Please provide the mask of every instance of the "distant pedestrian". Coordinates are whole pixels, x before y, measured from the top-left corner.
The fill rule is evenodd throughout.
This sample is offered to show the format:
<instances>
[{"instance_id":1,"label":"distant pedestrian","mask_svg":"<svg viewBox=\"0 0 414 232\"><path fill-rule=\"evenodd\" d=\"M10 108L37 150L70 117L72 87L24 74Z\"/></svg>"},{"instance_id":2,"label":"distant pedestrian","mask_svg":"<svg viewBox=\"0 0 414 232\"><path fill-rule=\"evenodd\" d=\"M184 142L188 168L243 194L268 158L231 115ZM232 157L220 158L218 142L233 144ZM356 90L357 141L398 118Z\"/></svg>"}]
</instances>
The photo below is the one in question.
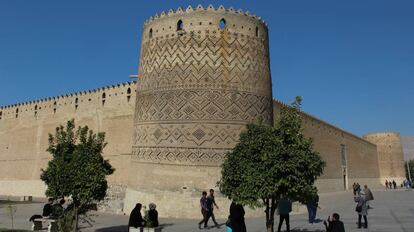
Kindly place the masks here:
<instances>
[{"instance_id":1,"label":"distant pedestrian","mask_svg":"<svg viewBox=\"0 0 414 232\"><path fill-rule=\"evenodd\" d=\"M353 195L356 196L356 190L357 192L356 187L356 183L354 182L352 186L353 190Z\"/></svg>"},{"instance_id":2,"label":"distant pedestrian","mask_svg":"<svg viewBox=\"0 0 414 232\"><path fill-rule=\"evenodd\" d=\"M217 228L220 225L216 222L214 214L214 208L215 206L218 210L219 208L216 203L215 200L214 194L214 190L212 189L210 189L209 192L209 196L207 196L207 206L209 210L208 212L209 216L208 214L207 224L208 222L208 220L211 216L211 218Z\"/></svg>"},{"instance_id":3,"label":"distant pedestrian","mask_svg":"<svg viewBox=\"0 0 414 232\"><path fill-rule=\"evenodd\" d=\"M316 215L318 206L319 198L318 194L310 195L306 202L306 204L308 212L308 222L311 224L315 223Z\"/></svg>"},{"instance_id":4,"label":"distant pedestrian","mask_svg":"<svg viewBox=\"0 0 414 232\"><path fill-rule=\"evenodd\" d=\"M356 211L358 214L358 228L361 228L361 222L362 216L364 219L364 228L368 228L368 222L367 218L368 212L368 208L367 204L366 195L363 189L355 199L355 202L357 202Z\"/></svg>"},{"instance_id":5,"label":"distant pedestrian","mask_svg":"<svg viewBox=\"0 0 414 232\"><path fill-rule=\"evenodd\" d=\"M389 184L387 179L385 182L386 189L390 188L389 187Z\"/></svg>"},{"instance_id":6,"label":"distant pedestrian","mask_svg":"<svg viewBox=\"0 0 414 232\"><path fill-rule=\"evenodd\" d=\"M360 194L358 193L361 191L361 187L359 183L357 181L356 186L356 194Z\"/></svg>"},{"instance_id":7,"label":"distant pedestrian","mask_svg":"<svg viewBox=\"0 0 414 232\"><path fill-rule=\"evenodd\" d=\"M278 232L280 232L284 219L286 222L286 224L287 232L290 232L290 225L289 214L292 210L292 204L290 200L287 197L283 196L282 197L279 201L278 206L278 210L280 217L278 228Z\"/></svg>"},{"instance_id":8,"label":"distant pedestrian","mask_svg":"<svg viewBox=\"0 0 414 232\"><path fill-rule=\"evenodd\" d=\"M209 210L207 204L207 192L205 191L202 192L202 198L201 196L200 201L201 213L203 218L198 224L199 229L201 229L201 226L204 222L204 228L207 228L207 224L209 217Z\"/></svg>"},{"instance_id":9,"label":"distant pedestrian","mask_svg":"<svg viewBox=\"0 0 414 232\"><path fill-rule=\"evenodd\" d=\"M390 189L394 188L392 186L392 182L390 181L388 181L389 189Z\"/></svg>"},{"instance_id":10,"label":"distant pedestrian","mask_svg":"<svg viewBox=\"0 0 414 232\"><path fill-rule=\"evenodd\" d=\"M243 206L234 202L232 202L230 206L230 214L228 218L228 220L226 224L228 230L226 231L237 232L247 232L244 218L245 212Z\"/></svg>"},{"instance_id":11,"label":"distant pedestrian","mask_svg":"<svg viewBox=\"0 0 414 232\"><path fill-rule=\"evenodd\" d=\"M333 213L332 216L332 221L330 217L329 216L327 221L324 221L324 224L326 228L326 232L345 232L345 230L344 225L342 221L340 221L340 217L339 214L335 213ZM328 224L327 222L328 220Z\"/></svg>"},{"instance_id":12,"label":"distant pedestrian","mask_svg":"<svg viewBox=\"0 0 414 232\"><path fill-rule=\"evenodd\" d=\"M395 190L397 187L397 185L394 179L392 182L392 184Z\"/></svg>"},{"instance_id":13,"label":"distant pedestrian","mask_svg":"<svg viewBox=\"0 0 414 232\"><path fill-rule=\"evenodd\" d=\"M143 227L144 225L144 221L141 213L142 205L143 204L137 203L133 210L131 211L129 219L128 227L135 227L133 228Z\"/></svg>"}]
</instances>

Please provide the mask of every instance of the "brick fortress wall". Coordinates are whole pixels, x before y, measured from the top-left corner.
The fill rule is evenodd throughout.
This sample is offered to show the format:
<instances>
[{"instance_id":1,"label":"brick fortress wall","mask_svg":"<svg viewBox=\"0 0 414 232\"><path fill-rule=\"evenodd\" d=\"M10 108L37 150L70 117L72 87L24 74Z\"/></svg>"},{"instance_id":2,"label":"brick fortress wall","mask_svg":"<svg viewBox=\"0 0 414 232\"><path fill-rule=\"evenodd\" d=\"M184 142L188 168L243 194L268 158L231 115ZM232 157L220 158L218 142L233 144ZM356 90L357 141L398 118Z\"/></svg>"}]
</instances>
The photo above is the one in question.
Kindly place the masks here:
<instances>
[{"instance_id":1,"label":"brick fortress wall","mask_svg":"<svg viewBox=\"0 0 414 232\"><path fill-rule=\"evenodd\" d=\"M133 111L136 93L136 82L130 82L96 89L53 97L0 107L0 195L21 195L44 196L45 187L39 179L41 168L45 168L51 156L46 150L48 145L48 134L53 133L58 125L65 124L67 120L75 119L76 125L87 125L95 131L106 131L106 139L109 145L104 149L104 156L117 168L116 172L108 179L114 184L126 184L127 169L126 165L131 151L132 131Z\"/></svg>"}]
</instances>

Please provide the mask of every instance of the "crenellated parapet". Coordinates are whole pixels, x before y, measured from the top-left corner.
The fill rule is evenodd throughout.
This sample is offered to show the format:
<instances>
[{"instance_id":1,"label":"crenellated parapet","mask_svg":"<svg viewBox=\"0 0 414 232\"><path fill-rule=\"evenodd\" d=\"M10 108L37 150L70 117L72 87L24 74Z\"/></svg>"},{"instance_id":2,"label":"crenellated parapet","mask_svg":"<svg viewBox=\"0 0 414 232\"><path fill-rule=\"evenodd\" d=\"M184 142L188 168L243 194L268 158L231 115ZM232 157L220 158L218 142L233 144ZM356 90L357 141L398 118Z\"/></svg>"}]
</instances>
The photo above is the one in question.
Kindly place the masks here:
<instances>
[{"instance_id":1,"label":"crenellated parapet","mask_svg":"<svg viewBox=\"0 0 414 232\"><path fill-rule=\"evenodd\" d=\"M152 17L144 23L142 41L154 40L192 34L196 36L203 34L214 36L221 33L228 33L234 36L241 36L266 39L268 35L268 31L266 23L259 17L251 14L248 11L236 10L231 7L226 9L222 6L215 8L210 4L206 9L201 4L196 7L188 6L184 11L181 7L174 11L170 9L168 12L162 12Z\"/></svg>"},{"instance_id":2,"label":"crenellated parapet","mask_svg":"<svg viewBox=\"0 0 414 232\"><path fill-rule=\"evenodd\" d=\"M133 105L136 93L136 81L131 82L127 82L103 87L95 89L82 91L56 96L43 98L20 103L13 104L4 106L0 106L0 120L9 119L15 119L31 117L37 118L38 116L46 114L52 114L76 111L82 112L82 107L104 107L109 104L120 101L131 102Z\"/></svg>"}]
</instances>

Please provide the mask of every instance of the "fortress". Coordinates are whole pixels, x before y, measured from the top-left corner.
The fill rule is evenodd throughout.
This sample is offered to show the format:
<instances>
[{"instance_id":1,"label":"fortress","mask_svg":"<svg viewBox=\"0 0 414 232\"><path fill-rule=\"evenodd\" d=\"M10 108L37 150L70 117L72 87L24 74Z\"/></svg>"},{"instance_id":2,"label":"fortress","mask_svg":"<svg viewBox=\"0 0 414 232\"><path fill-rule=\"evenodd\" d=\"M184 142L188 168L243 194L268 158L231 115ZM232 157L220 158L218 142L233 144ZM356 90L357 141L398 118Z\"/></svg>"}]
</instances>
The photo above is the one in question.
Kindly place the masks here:
<instances>
[{"instance_id":1,"label":"fortress","mask_svg":"<svg viewBox=\"0 0 414 232\"><path fill-rule=\"evenodd\" d=\"M0 107L0 196L26 196L43 197L46 188L40 178L41 168L45 168L51 155L46 152L49 133L54 133L55 128L73 117L77 125L87 125L95 131L105 131L108 144L103 154L117 170L109 177L110 187L106 201L101 205L102 209L129 213L135 202L156 202L161 217L198 218L200 192L215 187L220 177L220 165L226 153L233 148L246 124L261 118L268 125L272 125L274 118L278 117L282 103L272 98L269 58L268 27L261 18L239 10L211 7L204 8L200 5L195 8L178 9L156 15L145 22L143 29L138 81L131 82L70 94ZM313 139L315 149L328 164L317 183L320 192L342 191L350 188L353 182L378 187L388 179L400 181L405 177L400 137L398 133L386 133L370 134L361 138L303 112L303 124L305 135ZM218 194L217 201L225 209L228 204L228 200ZM216 212L226 216L227 210Z\"/></svg>"}]
</instances>

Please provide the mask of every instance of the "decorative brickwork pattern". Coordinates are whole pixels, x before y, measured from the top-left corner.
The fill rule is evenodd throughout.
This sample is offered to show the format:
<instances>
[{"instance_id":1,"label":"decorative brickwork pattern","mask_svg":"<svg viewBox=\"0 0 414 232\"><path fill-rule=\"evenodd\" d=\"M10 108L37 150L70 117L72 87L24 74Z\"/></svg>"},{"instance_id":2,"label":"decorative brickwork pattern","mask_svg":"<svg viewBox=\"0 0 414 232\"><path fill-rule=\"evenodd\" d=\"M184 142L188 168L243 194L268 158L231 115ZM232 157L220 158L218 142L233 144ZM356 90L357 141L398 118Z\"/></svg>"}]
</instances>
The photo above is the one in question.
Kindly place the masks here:
<instances>
[{"instance_id":1,"label":"decorative brickwork pattern","mask_svg":"<svg viewBox=\"0 0 414 232\"><path fill-rule=\"evenodd\" d=\"M266 124L272 124L272 101L267 33L267 28L261 20L247 15L224 11L198 8L198 10L166 16L152 20L144 26L139 73L141 78L138 82L134 124L134 135L132 152L134 161L190 165L220 165L226 152L230 151L238 141L240 133L245 129L246 124L260 119ZM233 29L225 28L221 29L216 25L223 18ZM245 32L234 29L236 24L244 28ZM256 31L256 37L251 28L263 32L260 37Z\"/></svg>"}]
</instances>

